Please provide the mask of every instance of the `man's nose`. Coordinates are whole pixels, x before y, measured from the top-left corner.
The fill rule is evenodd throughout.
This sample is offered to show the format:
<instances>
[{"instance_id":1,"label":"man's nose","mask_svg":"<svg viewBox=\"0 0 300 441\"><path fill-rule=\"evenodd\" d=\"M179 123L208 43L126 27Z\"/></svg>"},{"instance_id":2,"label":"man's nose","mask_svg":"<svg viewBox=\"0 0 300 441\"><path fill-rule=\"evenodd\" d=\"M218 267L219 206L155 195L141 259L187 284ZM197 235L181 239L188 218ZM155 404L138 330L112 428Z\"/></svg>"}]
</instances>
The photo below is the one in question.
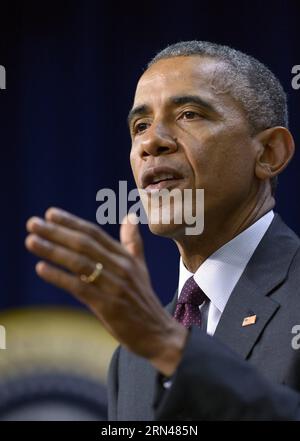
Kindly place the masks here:
<instances>
[{"instance_id":1,"label":"man's nose","mask_svg":"<svg viewBox=\"0 0 300 441\"><path fill-rule=\"evenodd\" d=\"M154 156L158 156L164 154L169 154L174 152L178 149L176 137L173 136L170 131L165 126L152 124L143 137L140 145L141 157Z\"/></svg>"}]
</instances>

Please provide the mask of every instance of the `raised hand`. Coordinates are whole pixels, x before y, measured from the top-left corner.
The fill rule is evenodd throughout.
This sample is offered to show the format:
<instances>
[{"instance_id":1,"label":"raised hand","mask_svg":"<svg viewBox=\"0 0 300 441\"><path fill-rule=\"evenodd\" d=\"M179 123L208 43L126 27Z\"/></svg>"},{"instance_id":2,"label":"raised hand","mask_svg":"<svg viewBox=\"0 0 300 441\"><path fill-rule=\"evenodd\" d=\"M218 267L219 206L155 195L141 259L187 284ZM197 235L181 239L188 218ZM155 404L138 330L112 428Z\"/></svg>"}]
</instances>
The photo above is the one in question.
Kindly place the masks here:
<instances>
[{"instance_id":1,"label":"raised hand","mask_svg":"<svg viewBox=\"0 0 300 441\"><path fill-rule=\"evenodd\" d=\"M36 266L36 272L44 280L69 292L91 309L110 333L123 345L133 352L148 359L160 371L166 375L171 375L179 362L187 335L187 330L173 319L162 306L153 290L144 256L142 239L133 219L128 215L121 226L119 242L112 238L99 227L58 208L49 208L45 215L45 219L34 217L30 218L27 223L28 236L25 241L27 249L42 259Z\"/></svg>"}]
</instances>

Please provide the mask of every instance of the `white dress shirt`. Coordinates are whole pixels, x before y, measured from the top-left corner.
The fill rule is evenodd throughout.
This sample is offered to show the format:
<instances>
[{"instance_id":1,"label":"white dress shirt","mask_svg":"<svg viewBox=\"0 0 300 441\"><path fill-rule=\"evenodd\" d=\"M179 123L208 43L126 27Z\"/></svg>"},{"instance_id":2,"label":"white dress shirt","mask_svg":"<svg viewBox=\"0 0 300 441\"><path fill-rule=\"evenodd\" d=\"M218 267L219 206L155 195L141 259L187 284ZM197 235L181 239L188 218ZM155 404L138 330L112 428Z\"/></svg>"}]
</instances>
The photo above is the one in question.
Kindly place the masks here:
<instances>
[{"instance_id":1,"label":"white dress shirt","mask_svg":"<svg viewBox=\"0 0 300 441\"><path fill-rule=\"evenodd\" d=\"M229 298L255 250L272 222L274 215L274 211L270 211L237 236L216 251L203 262L194 274L187 270L180 257L178 295L179 296L182 288L188 278L194 275L194 280L206 295L210 299L200 306L202 318L202 322L208 334L213 335Z\"/></svg>"}]
</instances>

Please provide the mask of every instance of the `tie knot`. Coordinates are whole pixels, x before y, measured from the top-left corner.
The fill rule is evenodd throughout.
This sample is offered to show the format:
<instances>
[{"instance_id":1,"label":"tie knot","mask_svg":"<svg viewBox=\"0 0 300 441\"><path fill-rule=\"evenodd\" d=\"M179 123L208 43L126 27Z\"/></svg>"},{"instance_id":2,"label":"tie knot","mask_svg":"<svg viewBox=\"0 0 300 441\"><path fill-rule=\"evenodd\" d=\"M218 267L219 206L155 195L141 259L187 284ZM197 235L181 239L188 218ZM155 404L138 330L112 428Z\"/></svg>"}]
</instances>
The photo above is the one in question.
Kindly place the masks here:
<instances>
[{"instance_id":1,"label":"tie knot","mask_svg":"<svg viewBox=\"0 0 300 441\"><path fill-rule=\"evenodd\" d=\"M178 301L178 303L183 304L187 303L190 304L196 305L200 305L204 302L207 297L201 289L197 284L192 275L185 283L181 291Z\"/></svg>"}]
</instances>

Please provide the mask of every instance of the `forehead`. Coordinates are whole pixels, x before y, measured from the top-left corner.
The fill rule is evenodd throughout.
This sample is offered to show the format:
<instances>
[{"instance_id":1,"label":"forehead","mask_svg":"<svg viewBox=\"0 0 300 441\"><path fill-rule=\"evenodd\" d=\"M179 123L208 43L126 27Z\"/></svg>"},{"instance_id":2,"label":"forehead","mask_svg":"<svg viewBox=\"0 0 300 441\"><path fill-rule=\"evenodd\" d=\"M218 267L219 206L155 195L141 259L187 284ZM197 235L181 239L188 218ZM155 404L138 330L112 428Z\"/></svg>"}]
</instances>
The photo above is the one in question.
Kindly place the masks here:
<instances>
[{"instance_id":1,"label":"forehead","mask_svg":"<svg viewBox=\"0 0 300 441\"><path fill-rule=\"evenodd\" d=\"M201 56L181 56L160 60L152 65L142 76L139 81L136 90L134 101L134 105L147 104L158 99L162 101L166 100L171 96L194 94L200 95L204 98L212 100L216 103L228 102L229 103L234 101L230 94L231 86L230 75L225 75L226 65L224 62L212 58Z\"/></svg>"}]
</instances>

